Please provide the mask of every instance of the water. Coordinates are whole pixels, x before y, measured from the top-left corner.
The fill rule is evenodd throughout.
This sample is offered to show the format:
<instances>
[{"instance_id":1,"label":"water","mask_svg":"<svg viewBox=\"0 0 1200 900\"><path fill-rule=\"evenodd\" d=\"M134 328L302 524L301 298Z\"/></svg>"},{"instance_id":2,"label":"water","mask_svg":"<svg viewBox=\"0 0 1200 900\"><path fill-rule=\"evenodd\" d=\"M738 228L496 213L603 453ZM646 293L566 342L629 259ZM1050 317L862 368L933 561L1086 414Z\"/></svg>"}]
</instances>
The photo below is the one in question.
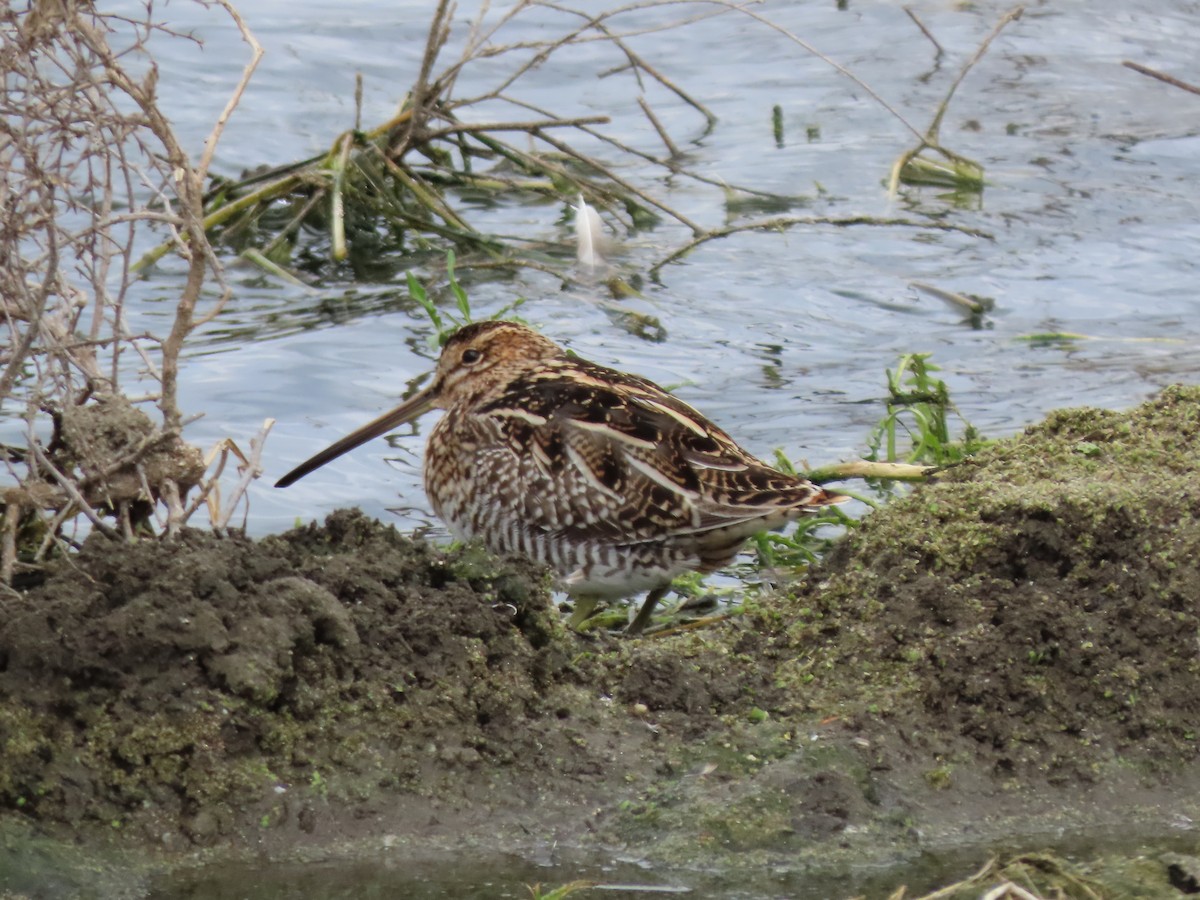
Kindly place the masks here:
<instances>
[{"instance_id":1,"label":"water","mask_svg":"<svg viewBox=\"0 0 1200 900\"><path fill-rule=\"evenodd\" d=\"M524 317L586 357L667 383L761 456L778 448L815 466L857 456L882 410L885 371L905 352L932 352L962 413L990 437L1011 434L1058 406L1131 406L1172 381L1195 381L1200 365L1196 292L1200 218L1194 163L1200 151L1200 102L1120 65L1128 58L1197 82L1195 3L1101 0L1091 3L1034 4L1000 36L961 87L942 125L943 142L986 166L987 187L975 207L956 207L933 188L907 189L891 204L882 185L892 162L913 137L859 87L793 43L745 17L726 17L632 40L638 51L712 109L721 121L706 135L702 117L652 85L647 95L696 170L734 183L811 199L796 215L934 216L994 234L994 241L927 229L817 226L741 234L707 243L661 273L630 306L662 321L666 340L650 343L615 326L602 307L602 291L527 272L514 281L472 284L472 304L481 316L525 295ZM262 535L352 504L383 518L398 507L406 527L431 520L420 486L420 451L430 420L389 446L378 440L280 492L269 485L293 465L391 405L431 364L427 321L406 302L402 284L331 281L303 290L234 263L229 311L193 345L182 379L184 409L206 414L187 434L202 447L229 436L245 445L267 416L278 420L264 456L267 477L251 488L248 528ZM240 9L268 53L220 145L214 169L225 176L318 153L354 121L354 73L365 76L364 125L387 120L418 69L430 3L358 1L331 8L313 0L247 0ZM854 71L924 130L949 83L1007 6L923 0L912 5L948 52L940 61L897 3L767 3L755 8ZM166 18L203 38L203 49L175 43L159 59L165 104L186 146L197 149L238 75L246 54L235 31L215 10L174 2ZM574 57L530 72L513 93L563 114L609 114L612 134L653 153L662 151L626 80L593 78L611 54L593 44ZM721 191L625 162L620 173L710 228L728 222ZM568 243L562 206L510 204L469 214L484 229ZM689 238L686 229L669 221L622 243L613 260L625 275L642 272ZM181 269L167 261L141 285L139 314L161 323L182 283ZM909 286L913 280L995 299L982 324ZM505 65L495 60L463 74L460 95L485 87ZM1071 331L1091 339L1035 343L1024 336ZM784 110L783 146L772 136L771 108ZM531 24L517 28L511 40L546 34ZM282 889L259 897L319 896Z\"/></svg>"},{"instance_id":2,"label":"water","mask_svg":"<svg viewBox=\"0 0 1200 900\"><path fill-rule=\"evenodd\" d=\"M367 861L281 864L270 867L236 865L173 876L156 883L148 900L358 900L362 898L404 898L408 900L526 900L535 885L546 891L579 881L595 886L573 896L619 900L652 900L675 897L732 900L827 900L852 897L889 897L903 884L906 896L917 897L967 878L980 870L989 858L1009 859L1028 852L1052 852L1065 862L1103 858L1130 859L1142 854L1153 858L1167 850L1186 854L1194 851L1194 841L1157 834L1152 843L1139 836L1102 831L1058 840L982 848L966 846L936 854L913 849L907 859L892 866L864 865L845 872L810 871L765 863L733 871L697 868L666 870L625 861L599 860L592 856L548 854L537 858L509 855L468 860L433 857L418 860L405 853L384 853ZM986 882L976 889L982 893L989 886Z\"/></svg>"},{"instance_id":3,"label":"water","mask_svg":"<svg viewBox=\"0 0 1200 900\"><path fill-rule=\"evenodd\" d=\"M705 244L661 274L631 306L662 321L667 339L652 344L615 327L601 306L601 291L530 273L513 282L471 285L472 305L484 316L521 294L525 317L584 356L668 383L762 456L777 447L814 465L855 457L882 410L883 372L905 352L933 352L964 415L990 436L1008 435L1060 405L1133 405L1167 382L1193 379L1200 364L1194 311L1200 212L1192 162L1200 145L1200 107L1180 92L1120 66L1128 58L1187 77L1200 27L1185 3L1143 5L1107 4L1034 6L1004 31L961 87L942 126L943 143L984 163L988 184L976 209L956 208L932 188L911 189L889 204L882 181L911 136L856 85L775 32L745 17L727 17L634 39L635 48L720 116L711 134L697 113L655 88L646 93L697 171L737 184L813 199L798 215L943 215L948 221L994 234L994 241L926 229L816 226L738 235ZM189 433L201 445L229 435L244 443L268 415L279 420L265 453L267 477L252 489L248 528L262 534L349 504L385 517L389 508L412 509L401 523L428 522L418 462L428 420L392 449L377 441L282 492L269 484L298 461L387 407L431 364L425 317L411 309L399 284L330 282L306 291L234 266L230 312L195 345L184 376L184 404L207 415ZM222 143L215 168L224 174L317 153L353 121L353 73L365 75L364 123L384 121L416 71L426 27L426 4L351 4L333 20L321 4L256 2L242 10L268 53ZM1004 9L994 2L964 10L929 1L915 9L948 51L938 65L931 46L896 5L768 4L762 12L853 70L922 130L956 72ZM186 3L168 10L203 37L206 46L161 59L166 104L186 142L196 146L237 75L245 50L220 16ZM576 58L528 73L513 93L568 114L607 114L617 137L657 154L661 150L626 81L593 79L606 51L592 44ZM719 190L625 163L622 173L708 227L728 219ZM568 243L560 206L510 204L469 214L483 228ZM688 238L685 228L669 221L620 245L613 260L625 275L642 272ZM912 290L912 280L994 298L995 308L978 328L944 302ZM459 82L460 96L488 85L505 64L493 60ZM159 297L172 297L180 277L166 266L146 286ZM1093 340L1036 344L1021 337L1048 331L1080 332ZM771 106L784 109L784 145L771 137ZM511 39L541 34L530 26Z\"/></svg>"}]
</instances>

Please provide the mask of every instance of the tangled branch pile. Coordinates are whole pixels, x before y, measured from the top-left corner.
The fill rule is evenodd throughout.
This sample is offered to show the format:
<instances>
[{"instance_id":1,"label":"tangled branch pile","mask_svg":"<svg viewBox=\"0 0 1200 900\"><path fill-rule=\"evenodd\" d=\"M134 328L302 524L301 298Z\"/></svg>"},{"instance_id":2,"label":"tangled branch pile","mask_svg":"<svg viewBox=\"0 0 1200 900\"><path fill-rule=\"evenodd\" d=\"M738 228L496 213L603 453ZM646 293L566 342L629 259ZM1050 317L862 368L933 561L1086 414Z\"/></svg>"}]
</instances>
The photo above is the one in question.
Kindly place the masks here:
<instances>
[{"instance_id":1,"label":"tangled branch pile","mask_svg":"<svg viewBox=\"0 0 1200 900\"><path fill-rule=\"evenodd\" d=\"M0 580L7 583L66 541L62 528L82 515L106 535L129 537L158 525L167 534L176 532L212 495L203 455L180 437L185 418L178 404L179 355L190 333L219 313L229 293L203 224L203 190L209 161L226 116L217 123L202 161L193 165L157 103L157 68L140 53L151 39L185 40L156 23L149 8L140 19L98 12L91 5L50 1L0 9L0 67L4 68L0 128L0 330L0 403L6 416L2 454L13 486L3 488ZM134 330L128 324L134 246L140 227L150 222L166 230L187 267L186 285L165 335ZM144 396L130 397L131 385Z\"/></svg>"},{"instance_id":2,"label":"tangled branch pile","mask_svg":"<svg viewBox=\"0 0 1200 900\"><path fill-rule=\"evenodd\" d=\"M443 258L447 245L456 248L464 267L523 266L553 270L554 247L536 239L496 235L471 223L462 207L506 199L574 204L580 196L591 206L605 210L607 219L629 233L667 217L699 236L704 230L681 212L625 178L599 157L600 148L616 149L620 157L714 185L725 184L687 169L676 145L646 99L651 90L687 105L697 112L697 136L716 123L713 114L635 50L630 40L730 12L732 4L647 1L598 12L535 0L522 0L499 12L486 5L468 27L454 60L443 62L453 31L454 4L441 0L434 13L418 76L393 119L366 131L357 126L336 138L327 153L218 186L208 197L206 225L225 243L266 268L288 265L304 235L324 241L328 259L349 262L356 270L392 251L406 261ZM572 115L522 100L518 89L524 76L563 57L584 54L598 67L613 65L596 76L614 81L605 88L634 98L664 146L659 154L632 147L601 128L610 121L603 115ZM458 96L463 71L485 65L497 82L470 95ZM515 27L517 19L536 17L537 32L552 35L546 39L502 41ZM138 264L150 264L169 248L161 246ZM598 43L611 53L591 52Z\"/></svg>"},{"instance_id":3,"label":"tangled branch pile","mask_svg":"<svg viewBox=\"0 0 1200 900\"><path fill-rule=\"evenodd\" d=\"M534 268L564 276L564 247L535 238L496 234L471 222L464 209L508 201L561 203L566 217L579 198L604 212L611 227L628 235L666 218L686 228L688 242L648 270L652 274L701 243L742 230L770 230L813 224L929 227L963 231L953 224L900 219L783 217L709 229L621 173L631 163L721 189L727 198L753 194L777 210L808 203L807 198L780 196L708 176L690 167L650 100L686 105L698 115L691 141L704 136L716 124L716 116L637 50L648 36L726 14L778 33L852 80L919 140L896 162L891 184L927 181L975 191L982 188L982 170L974 163L940 146L937 128L955 89L1000 29L1019 14L1019 8L1003 18L953 84L928 131L918 130L859 78L774 21L735 0L642 0L601 10L544 0L520 0L500 10L484 2L460 41L453 41L455 4L441 0L434 11L417 78L392 119L366 131L357 123L320 155L215 186L206 199L206 225L217 240L269 271L294 279L288 269L302 252L304 268L320 270L330 262L347 263L359 278L379 269L383 259L397 259L386 276L443 258L447 248L456 249L461 268ZM552 109L523 98L520 89L528 74L552 65L573 73L572 82L584 85L589 74L601 80L608 95L626 98L625 107L642 111L657 152L634 146L614 134L607 116L571 114L569 92L561 91ZM171 249L165 244L143 257L138 266L150 265ZM933 149L948 161L932 167L921 153ZM481 87L479 69L492 81Z\"/></svg>"}]
</instances>

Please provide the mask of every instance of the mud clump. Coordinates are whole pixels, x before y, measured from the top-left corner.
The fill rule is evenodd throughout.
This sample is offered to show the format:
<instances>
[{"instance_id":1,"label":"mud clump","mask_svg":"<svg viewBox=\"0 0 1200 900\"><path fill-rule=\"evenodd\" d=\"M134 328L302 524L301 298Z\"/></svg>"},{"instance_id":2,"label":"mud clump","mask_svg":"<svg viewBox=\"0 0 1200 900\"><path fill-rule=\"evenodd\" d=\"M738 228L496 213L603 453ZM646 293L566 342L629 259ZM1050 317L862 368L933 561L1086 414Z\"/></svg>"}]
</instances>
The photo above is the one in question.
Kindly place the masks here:
<instances>
[{"instance_id":1,"label":"mud clump","mask_svg":"<svg viewBox=\"0 0 1200 900\"><path fill-rule=\"evenodd\" d=\"M50 456L63 471L71 473L93 506L103 509L115 508L120 502L137 502L147 484L157 497L165 481L175 482L184 494L202 480L206 468L200 448L189 445L177 436L167 436L155 427L148 415L121 395L107 395L84 404L68 406L61 413L56 439L50 447Z\"/></svg>"},{"instance_id":2,"label":"mud clump","mask_svg":"<svg viewBox=\"0 0 1200 900\"><path fill-rule=\"evenodd\" d=\"M137 825L157 838L179 831L201 845L243 827L248 813L262 824L285 816L312 825L313 808L287 808L297 792L310 801L420 782L430 757L477 764L531 752L536 739L522 724L540 713L549 682L570 679L568 657L542 572L520 561L498 562L474 550L448 555L353 513L337 513L327 523L258 542L191 532L173 544L118 545L97 537L37 589L7 603L0 648L0 803L46 825L80 829Z\"/></svg>"}]
</instances>

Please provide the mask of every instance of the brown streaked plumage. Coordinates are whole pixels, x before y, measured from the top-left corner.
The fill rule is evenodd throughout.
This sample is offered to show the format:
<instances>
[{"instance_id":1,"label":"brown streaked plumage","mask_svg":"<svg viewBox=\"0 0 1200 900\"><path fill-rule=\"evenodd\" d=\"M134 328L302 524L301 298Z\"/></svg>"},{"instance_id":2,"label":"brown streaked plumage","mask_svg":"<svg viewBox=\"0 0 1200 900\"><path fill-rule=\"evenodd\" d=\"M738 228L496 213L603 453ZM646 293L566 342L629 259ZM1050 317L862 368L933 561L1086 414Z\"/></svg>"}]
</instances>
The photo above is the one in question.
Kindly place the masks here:
<instances>
[{"instance_id":1,"label":"brown streaked plumage","mask_svg":"<svg viewBox=\"0 0 1200 900\"><path fill-rule=\"evenodd\" d=\"M351 449L434 408L447 410L429 436L424 469L424 485L436 513L458 538L479 538L491 551L523 554L556 570L576 602L573 624L581 622L600 601L650 591L629 631L641 631L673 577L689 570L712 571L730 563L749 536L843 499L803 479L777 471L746 453L719 427L648 380L569 356L560 346L522 325L509 322L483 322L465 326L447 340L430 385L406 402L340 440L284 476L276 485L283 488Z\"/></svg>"}]
</instances>

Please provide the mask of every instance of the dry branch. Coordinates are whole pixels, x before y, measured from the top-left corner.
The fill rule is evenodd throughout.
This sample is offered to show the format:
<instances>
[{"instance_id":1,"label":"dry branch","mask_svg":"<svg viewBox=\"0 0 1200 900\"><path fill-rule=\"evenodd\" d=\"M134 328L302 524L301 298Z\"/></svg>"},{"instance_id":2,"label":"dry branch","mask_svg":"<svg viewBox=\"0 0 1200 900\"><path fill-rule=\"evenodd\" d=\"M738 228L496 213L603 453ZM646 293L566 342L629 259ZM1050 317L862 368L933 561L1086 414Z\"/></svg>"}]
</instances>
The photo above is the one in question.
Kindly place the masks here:
<instances>
[{"instance_id":1,"label":"dry branch","mask_svg":"<svg viewBox=\"0 0 1200 900\"><path fill-rule=\"evenodd\" d=\"M707 231L655 262L649 269L650 277L656 277L663 267L686 256L697 247L709 241L748 231L773 231L780 232L798 226L820 226L849 227L853 226L900 227L957 232L968 236L990 240L994 239L993 235L985 231L942 221L924 221L899 218L864 216L831 217L821 216L786 216L742 223L724 228Z\"/></svg>"},{"instance_id":2,"label":"dry branch","mask_svg":"<svg viewBox=\"0 0 1200 900\"><path fill-rule=\"evenodd\" d=\"M0 328L5 329L0 404L26 418L26 447L8 463L16 485L3 492L3 535L0 539L0 580L38 563L51 546L62 546L61 529L81 515L95 532L114 538L140 536L156 517L168 535L185 525L183 497L200 481L199 453L179 437L186 420L177 400L181 352L192 332L219 313L229 293L205 231L203 189L215 147L263 52L229 0L214 4L236 24L251 50L251 58L207 139L198 163L193 164L159 103L155 53L161 41L187 40L157 21L149 4L140 18L97 11L90 3L40 3L0 9L0 62L6 74L0 92L6 115L0 129L0 188L5 202L0 217ZM187 261L187 279L168 335L131 334L125 314L136 279L131 256L138 230L148 225L168 228L173 246ZM156 423L126 397L127 383L158 404L161 421ZM216 284L216 300L200 309L202 290ZM140 374L122 360L130 350L144 365Z\"/></svg>"},{"instance_id":3,"label":"dry branch","mask_svg":"<svg viewBox=\"0 0 1200 900\"><path fill-rule=\"evenodd\" d=\"M928 40L935 47L935 59L940 60L944 54L944 50L936 38L910 6L904 6L904 11Z\"/></svg>"},{"instance_id":4,"label":"dry branch","mask_svg":"<svg viewBox=\"0 0 1200 900\"><path fill-rule=\"evenodd\" d=\"M1165 83L1195 94L1200 94L1200 87L1184 81L1170 75L1132 61L1124 61L1123 65L1132 70L1156 79Z\"/></svg>"},{"instance_id":5,"label":"dry branch","mask_svg":"<svg viewBox=\"0 0 1200 900\"><path fill-rule=\"evenodd\" d=\"M806 478L818 484L823 484L855 478L911 482L923 482L938 470L938 466L928 466L903 463L880 462L868 460L855 460L849 462L830 465L804 473Z\"/></svg>"},{"instance_id":6,"label":"dry branch","mask_svg":"<svg viewBox=\"0 0 1200 900\"><path fill-rule=\"evenodd\" d=\"M979 163L942 146L939 136L941 122L955 93L967 75L983 57L996 37L1011 23L1020 18L1024 11L1024 6L1016 6L1003 15L976 49L975 53L962 67L935 111L934 117L923 135L918 133L918 144L902 153L893 164L889 181L889 195L895 196L901 181L947 186L973 191L981 191L983 184L983 168ZM931 161L920 155L926 150L931 150L940 155L945 162Z\"/></svg>"},{"instance_id":7,"label":"dry branch","mask_svg":"<svg viewBox=\"0 0 1200 900\"><path fill-rule=\"evenodd\" d=\"M651 275L703 242L736 232L802 223L893 225L939 228L955 226L863 217L783 220L712 229L689 217L590 148L617 151L620 163L632 156L662 170L726 190L740 191L790 205L806 201L726 183L689 169L676 141L644 94L647 88L661 89L702 114L706 133L716 121L711 112L629 44L630 37L681 27L717 15L741 15L779 33L857 84L921 141L903 157L896 171L917 165L919 152L931 148L955 166L977 172L979 167L936 144L936 132L951 95L1002 27L1020 13L1016 9L1001 20L957 77L928 130L920 132L859 77L798 36L739 0L638 0L598 11L551 0L522 0L498 12L485 3L469 27L456 58L443 62L455 28L454 5L444 0L434 8L419 69L396 118L368 132L351 131L337 137L328 153L229 185L209 195L205 225L217 238L228 239L239 252L257 251L289 278L285 256L293 249L283 238L300 236L303 223L327 235L332 263L356 258L357 235L365 235L361 253L375 255L382 228L419 250L418 263L427 261L430 248L456 250L466 267L484 265L547 270L546 249L534 241L483 232L451 198L455 190L501 194L518 188L558 199L566 210L578 194L632 233L667 216L691 231L691 241L651 268ZM618 63L597 71L596 78L631 77L649 129L667 150L662 157L619 140L606 130L607 116L569 115L529 103L513 93L524 77L582 44L608 44ZM460 76L470 66L483 61L507 63L491 85L463 98L454 94ZM515 20L537 15L546 39L504 40ZM563 261L556 274L569 278L570 258L565 246L558 249ZM164 244L138 264L148 264L173 248ZM650 21L633 17L666 9L673 14ZM510 119L496 113L506 106L522 111ZM486 161L486 171L476 171L478 160ZM527 134L525 143L506 136Z\"/></svg>"}]
</instances>

